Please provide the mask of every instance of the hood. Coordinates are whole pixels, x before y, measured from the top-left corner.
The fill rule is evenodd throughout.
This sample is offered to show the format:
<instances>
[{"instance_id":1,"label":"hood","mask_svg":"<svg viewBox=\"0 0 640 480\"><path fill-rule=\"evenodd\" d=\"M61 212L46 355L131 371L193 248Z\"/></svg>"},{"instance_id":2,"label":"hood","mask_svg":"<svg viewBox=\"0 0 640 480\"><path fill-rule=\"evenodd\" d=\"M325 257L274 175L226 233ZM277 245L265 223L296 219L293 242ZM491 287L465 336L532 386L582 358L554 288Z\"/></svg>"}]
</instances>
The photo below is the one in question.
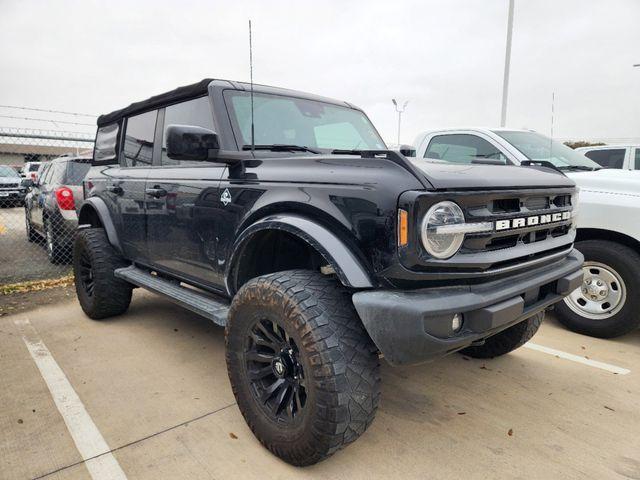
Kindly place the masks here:
<instances>
[{"instance_id":1,"label":"hood","mask_svg":"<svg viewBox=\"0 0 640 480\"><path fill-rule=\"evenodd\" d=\"M572 172L567 174L581 189L585 190L628 195L640 196L640 171L634 171L618 169L603 169L594 171Z\"/></svg>"},{"instance_id":2,"label":"hood","mask_svg":"<svg viewBox=\"0 0 640 480\"><path fill-rule=\"evenodd\" d=\"M510 165L455 164L430 162L422 159L410 158L411 163L424 173L427 180L437 189L498 189L572 187L576 184L568 177L549 169L540 169Z\"/></svg>"},{"instance_id":3,"label":"hood","mask_svg":"<svg viewBox=\"0 0 640 480\"><path fill-rule=\"evenodd\" d=\"M22 179L19 177L0 177L0 185L15 184L20 184Z\"/></svg>"}]
</instances>

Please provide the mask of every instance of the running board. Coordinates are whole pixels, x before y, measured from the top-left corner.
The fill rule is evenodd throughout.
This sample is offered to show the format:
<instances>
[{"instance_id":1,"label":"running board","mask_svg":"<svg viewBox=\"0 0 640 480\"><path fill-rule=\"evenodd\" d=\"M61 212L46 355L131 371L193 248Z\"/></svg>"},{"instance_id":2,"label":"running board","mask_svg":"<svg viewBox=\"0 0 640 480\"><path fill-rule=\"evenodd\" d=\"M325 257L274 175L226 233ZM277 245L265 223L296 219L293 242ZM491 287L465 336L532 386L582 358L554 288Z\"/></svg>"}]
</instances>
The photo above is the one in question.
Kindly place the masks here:
<instances>
[{"instance_id":1,"label":"running board","mask_svg":"<svg viewBox=\"0 0 640 480\"><path fill-rule=\"evenodd\" d=\"M189 288L181 286L179 283L154 275L142 269L132 266L122 268L114 270L114 276L135 285L146 289L150 291L163 296L173 302L197 314L204 316L220 326L225 326L227 321L227 314L229 309L229 305L223 301L215 299L205 294Z\"/></svg>"}]
</instances>

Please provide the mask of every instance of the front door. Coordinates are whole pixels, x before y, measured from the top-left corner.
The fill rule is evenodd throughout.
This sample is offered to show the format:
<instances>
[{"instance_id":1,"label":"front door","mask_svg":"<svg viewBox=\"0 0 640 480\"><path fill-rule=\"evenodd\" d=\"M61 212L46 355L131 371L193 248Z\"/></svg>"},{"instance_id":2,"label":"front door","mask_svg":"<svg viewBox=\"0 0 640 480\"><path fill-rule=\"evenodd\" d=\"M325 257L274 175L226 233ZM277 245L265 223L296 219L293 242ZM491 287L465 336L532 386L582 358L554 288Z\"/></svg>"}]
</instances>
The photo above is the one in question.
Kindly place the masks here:
<instances>
[{"instance_id":1,"label":"front door","mask_svg":"<svg viewBox=\"0 0 640 480\"><path fill-rule=\"evenodd\" d=\"M147 205L147 245L151 265L215 289L223 290L224 280L216 265L219 240L220 200L219 183L225 169L224 163L176 160L168 157L164 132L169 125L193 125L215 130L208 97L201 97L166 107L160 116L163 126L159 131L162 137L159 165L151 169L146 184L148 194Z\"/></svg>"}]
</instances>

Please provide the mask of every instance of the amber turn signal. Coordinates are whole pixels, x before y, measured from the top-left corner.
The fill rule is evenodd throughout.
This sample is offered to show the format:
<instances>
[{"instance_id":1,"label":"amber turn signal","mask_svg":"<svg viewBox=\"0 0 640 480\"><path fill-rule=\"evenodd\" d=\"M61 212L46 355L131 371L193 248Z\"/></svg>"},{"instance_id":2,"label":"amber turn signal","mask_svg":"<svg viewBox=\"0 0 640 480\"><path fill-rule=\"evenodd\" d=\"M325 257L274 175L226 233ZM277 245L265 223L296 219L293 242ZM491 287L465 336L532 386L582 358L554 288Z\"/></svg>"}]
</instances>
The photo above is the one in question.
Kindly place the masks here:
<instances>
[{"instance_id":1,"label":"amber turn signal","mask_svg":"<svg viewBox=\"0 0 640 480\"><path fill-rule=\"evenodd\" d=\"M398 209L398 246L403 246L407 245L408 241L408 212L402 209Z\"/></svg>"}]
</instances>

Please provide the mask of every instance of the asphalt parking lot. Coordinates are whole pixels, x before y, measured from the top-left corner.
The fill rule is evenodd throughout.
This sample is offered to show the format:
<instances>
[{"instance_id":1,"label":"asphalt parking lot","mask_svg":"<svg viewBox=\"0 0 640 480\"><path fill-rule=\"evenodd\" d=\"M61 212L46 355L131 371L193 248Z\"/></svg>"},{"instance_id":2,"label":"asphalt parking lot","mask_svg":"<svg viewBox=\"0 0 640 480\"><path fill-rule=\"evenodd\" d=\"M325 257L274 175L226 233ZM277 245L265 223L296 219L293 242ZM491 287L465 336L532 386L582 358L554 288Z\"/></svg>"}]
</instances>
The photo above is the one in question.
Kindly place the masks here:
<instances>
[{"instance_id":1,"label":"asphalt parking lot","mask_svg":"<svg viewBox=\"0 0 640 480\"><path fill-rule=\"evenodd\" d=\"M57 278L70 273L70 265L54 265L49 262L43 244L28 243L25 230L25 215L23 206L13 208L0 208L0 285L35 280Z\"/></svg>"},{"instance_id":2,"label":"asphalt parking lot","mask_svg":"<svg viewBox=\"0 0 640 480\"><path fill-rule=\"evenodd\" d=\"M102 322L87 320L74 299L0 318L0 478L86 479L95 471L116 472L104 478L159 479L248 478L546 478L640 479L640 331L616 340L600 340L567 332L550 317L533 340L535 348L523 348L497 360L481 361L454 355L434 363L412 368L383 367L383 394L376 421L360 440L323 463L302 470L287 465L262 448L246 426L236 406L225 370L223 329L148 293L136 291L129 314Z\"/></svg>"}]
</instances>

